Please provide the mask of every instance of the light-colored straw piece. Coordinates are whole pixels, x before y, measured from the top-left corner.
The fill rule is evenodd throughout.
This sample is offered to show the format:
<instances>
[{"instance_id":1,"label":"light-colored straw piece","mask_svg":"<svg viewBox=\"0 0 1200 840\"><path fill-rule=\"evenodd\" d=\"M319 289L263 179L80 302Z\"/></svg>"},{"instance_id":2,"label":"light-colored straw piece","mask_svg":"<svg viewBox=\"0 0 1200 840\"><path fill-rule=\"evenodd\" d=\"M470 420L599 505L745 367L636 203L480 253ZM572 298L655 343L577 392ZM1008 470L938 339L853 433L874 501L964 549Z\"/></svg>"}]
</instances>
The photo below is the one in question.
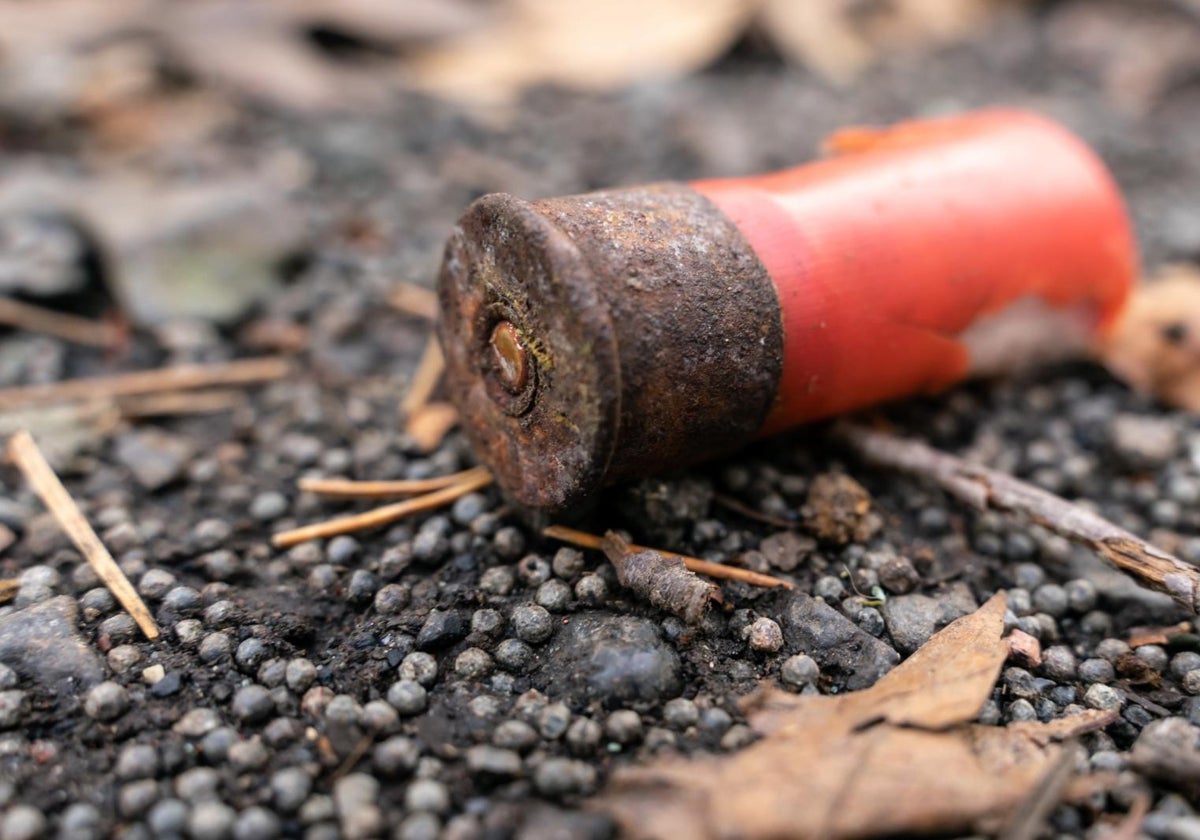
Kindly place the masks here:
<instances>
[{"instance_id":1,"label":"light-colored straw piece","mask_svg":"<svg viewBox=\"0 0 1200 840\"><path fill-rule=\"evenodd\" d=\"M201 365L180 365L135 372L0 389L0 411L26 406L132 396L142 394L224 386L242 385L280 379L291 371L290 361L281 357L261 357L217 364Z\"/></svg>"},{"instance_id":2,"label":"light-colored straw piece","mask_svg":"<svg viewBox=\"0 0 1200 840\"><path fill-rule=\"evenodd\" d=\"M471 469L451 474L423 479L367 481L359 481L344 479L302 478L298 482L299 489L326 497L359 499L364 498L377 498L412 495L427 493L451 486L476 477L489 474L486 468L476 467Z\"/></svg>"},{"instance_id":3,"label":"light-colored straw piece","mask_svg":"<svg viewBox=\"0 0 1200 840\"><path fill-rule=\"evenodd\" d=\"M112 324L71 315L0 296L0 324L32 332L53 336L77 344L106 348L114 347L121 339L120 330Z\"/></svg>"},{"instance_id":4,"label":"light-colored straw piece","mask_svg":"<svg viewBox=\"0 0 1200 840\"><path fill-rule=\"evenodd\" d=\"M20 469L32 487L97 574L121 604L130 614L148 639L155 640L161 633L145 604L90 525L43 455L30 433L23 430L13 435L8 444L8 455Z\"/></svg>"},{"instance_id":5,"label":"light-colored straw piece","mask_svg":"<svg viewBox=\"0 0 1200 840\"><path fill-rule=\"evenodd\" d=\"M469 493L489 485L494 479L487 471L439 490L397 503L380 507L363 513L318 523L275 534L271 543L277 548L288 548L307 541L335 536L387 525L407 516L441 507Z\"/></svg>"}]
</instances>

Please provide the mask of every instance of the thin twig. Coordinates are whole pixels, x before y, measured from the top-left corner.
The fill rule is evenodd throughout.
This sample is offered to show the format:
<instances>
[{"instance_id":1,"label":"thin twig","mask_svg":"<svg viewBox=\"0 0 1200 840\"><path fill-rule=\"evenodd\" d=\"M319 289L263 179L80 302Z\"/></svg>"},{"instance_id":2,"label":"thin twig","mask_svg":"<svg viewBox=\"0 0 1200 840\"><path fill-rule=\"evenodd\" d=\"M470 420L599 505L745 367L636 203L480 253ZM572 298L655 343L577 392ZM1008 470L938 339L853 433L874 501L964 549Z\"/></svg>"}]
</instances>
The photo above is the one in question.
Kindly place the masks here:
<instances>
[{"instance_id":1,"label":"thin twig","mask_svg":"<svg viewBox=\"0 0 1200 840\"><path fill-rule=\"evenodd\" d=\"M488 475L488 470L483 467L477 467L456 473L424 479L372 481L358 481L343 479L303 478L298 481L299 489L327 497L356 499L365 498L379 498L427 493L460 483L481 475Z\"/></svg>"},{"instance_id":2,"label":"thin twig","mask_svg":"<svg viewBox=\"0 0 1200 840\"><path fill-rule=\"evenodd\" d=\"M459 422L458 410L450 403L441 401L427 403L412 410L407 419L405 431L419 450L425 453L431 452L440 446L445 437Z\"/></svg>"},{"instance_id":3,"label":"thin twig","mask_svg":"<svg viewBox=\"0 0 1200 840\"><path fill-rule=\"evenodd\" d=\"M277 548L288 548L303 542L364 530L389 524L410 515L434 509L449 503L464 495L487 486L493 481L492 474L485 472L434 492L358 514L314 524L275 534L271 543Z\"/></svg>"},{"instance_id":4,"label":"thin twig","mask_svg":"<svg viewBox=\"0 0 1200 840\"><path fill-rule=\"evenodd\" d=\"M688 570L714 578L740 581L757 586L768 588L781 587L793 589L793 584L778 578L745 569L707 561L678 553L636 545L629 545L630 549L635 552L646 551L655 551L664 556L681 559ZM569 543L579 547L603 551L603 537L560 525L552 525L543 529L542 534L547 537Z\"/></svg>"},{"instance_id":5,"label":"thin twig","mask_svg":"<svg viewBox=\"0 0 1200 840\"><path fill-rule=\"evenodd\" d=\"M620 535L610 530L603 538L602 549L614 568L621 585L657 607L667 611L693 625L700 624L712 603L723 601L721 590L712 582L706 581L689 569L679 557L670 557L653 550L636 550Z\"/></svg>"},{"instance_id":6,"label":"thin twig","mask_svg":"<svg viewBox=\"0 0 1200 840\"><path fill-rule=\"evenodd\" d=\"M432 321L437 319L439 309L439 301L436 293L430 289L407 282L401 282L391 293L388 298L388 303L398 311Z\"/></svg>"},{"instance_id":7,"label":"thin twig","mask_svg":"<svg viewBox=\"0 0 1200 840\"><path fill-rule=\"evenodd\" d=\"M287 359L279 357L263 357L217 364L201 365L182 365L114 375L0 389L0 411L30 405L39 405L105 398L114 398L168 391L177 391L210 387L252 384L282 378L290 372L291 366Z\"/></svg>"},{"instance_id":8,"label":"thin twig","mask_svg":"<svg viewBox=\"0 0 1200 840\"><path fill-rule=\"evenodd\" d=\"M15 579L0 579L0 604L5 603L15 597L19 588L19 582Z\"/></svg>"},{"instance_id":9,"label":"thin twig","mask_svg":"<svg viewBox=\"0 0 1200 840\"><path fill-rule=\"evenodd\" d=\"M245 396L241 391L226 389L203 391L182 391L151 394L122 398L116 403L121 416L130 419L183 415L210 414L234 410L243 404Z\"/></svg>"},{"instance_id":10,"label":"thin twig","mask_svg":"<svg viewBox=\"0 0 1200 840\"><path fill-rule=\"evenodd\" d=\"M1166 593L1191 612L1200 612L1200 569L1184 562L1081 506L999 471L984 467L918 442L852 423L843 422L834 427L834 435L869 463L897 470L929 481L977 509L1018 513L1066 538L1089 547L1108 563L1132 576L1143 586Z\"/></svg>"},{"instance_id":11,"label":"thin twig","mask_svg":"<svg viewBox=\"0 0 1200 840\"><path fill-rule=\"evenodd\" d=\"M13 435L8 446L9 456L21 470L32 487L97 574L136 622L149 640L158 639L159 630L147 607L90 525L66 489L48 463L30 434L23 430Z\"/></svg>"},{"instance_id":12,"label":"thin twig","mask_svg":"<svg viewBox=\"0 0 1200 840\"><path fill-rule=\"evenodd\" d=\"M718 504L739 515L751 520L756 521L779 528L790 529L797 527L797 522L788 520L759 511L735 498L724 494L715 494L713 500Z\"/></svg>"},{"instance_id":13,"label":"thin twig","mask_svg":"<svg viewBox=\"0 0 1200 840\"><path fill-rule=\"evenodd\" d=\"M0 296L0 324L32 332L49 335L82 345L109 348L116 346L121 341L121 332L115 325L67 314Z\"/></svg>"},{"instance_id":14,"label":"thin twig","mask_svg":"<svg viewBox=\"0 0 1200 840\"><path fill-rule=\"evenodd\" d=\"M431 336L427 343L410 383L409 388L401 402L401 412L406 416L411 415L414 410L428 403L439 381L444 369L444 357L439 343L436 338Z\"/></svg>"}]
</instances>

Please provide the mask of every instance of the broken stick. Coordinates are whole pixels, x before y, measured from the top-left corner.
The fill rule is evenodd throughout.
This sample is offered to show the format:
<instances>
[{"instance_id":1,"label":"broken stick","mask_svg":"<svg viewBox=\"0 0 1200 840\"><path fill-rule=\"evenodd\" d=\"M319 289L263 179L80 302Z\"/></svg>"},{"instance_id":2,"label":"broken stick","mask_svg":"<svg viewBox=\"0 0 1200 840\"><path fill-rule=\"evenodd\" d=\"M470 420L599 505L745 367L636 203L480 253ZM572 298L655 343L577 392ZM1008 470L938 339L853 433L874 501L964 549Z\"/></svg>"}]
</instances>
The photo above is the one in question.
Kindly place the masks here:
<instances>
[{"instance_id":1,"label":"broken stick","mask_svg":"<svg viewBox=\"0 0 1200 840\"><path fill-rule=\"evenodd\" d=\"M649 549L635 549L626 539L610 530L603 538L601 548L614 567L621 585L649 601L652 605L667 611L693 625L701 623L712 601L722 602L723 598L719 587L698 577L694 572L690 571L678 556L671 556Z\"/></svg>"},{"instance_id":2,"label":"broken stick","mask_svg":"<svg viewBox=\"0 0 1200 840\"><path fill-rule=\"evenodd\" d=\"M288 548L303 542L355 532L389 524L407 516L437 508L492 483L494 477L484 469L478 474L436 491L358 514L318 523L278 533L272 537L272 545L277 548Z\"/></svg>"},{"instance_id":3,"label":"broken stick","mask_svg":"<svg viewBox=\"0 0 1200 840\"><path fill-rule=\"evenodd\" d=\"M109 348L116 346L121 341L121 331L113 324L68 314L0 296L0 324L32 332L45 334L81 345Z\"/></svg>"},{"instance_id":4,"label":"broken stick","mask_svg":"<svg viewBox=\"0 0 1200 840\"><path fill-rule=\"evenodd\" d=\"M333 498L374 498L420 494L442 489L479 476L489 474L486 468L478 467L456 473L424 479L370 481L360 481L341 479L302 478L298 482L298 486L301 490Z\"/></svg>"},{"instance_id":5,"label":"broken stick","mask_svg":"<svg viewBox=\"0 0 1200 840\"><path fill-rule=\"evenodd\" d=\"M282 378L290 372L291 366L287 359L280 357L263 357L216 364L190 364L98 377L68 380L45 384L21 386L0 389L0 411L26 406L122 397L169 391L177 391L219 386L244 385Z\"/></svg>"},{"instance_id":6,"label":"broken stick","mask_svg":"<svg viewBox=\"0 0 1200 840\"><path fill-rule=\"evenodd\" d=\"M29 432L23 430L13 435L8 446L9 456L20 469L34 490L97 574L150 640L156 640L160 634L157 625L145 604L90 525L77 505L48 463Z\"/></svg>"},{"instance_id":7,"label":"broken stick","mask_svg":"<svg viewBox=\"0 0 1200 840\"><path fill-rule=\"evenodd\" d=\"M740 581L753 585L767 588L782 587L793 590L794 585L779 578L745 569L707 561L665 550L653 549L638 545L629 545L630 549L635 552L654 551L667 558L676 558L682 561L688 570L714 578ZM597 550L604 550L604 538L599 536L564 526L552 525L543 529L542 534L547 537L566 542L579 547Z\"/></svg>"},{"instance_id":8,"label":"broken stick","mask_svg":"<svg viewBox=\"0 0 1200 840\"><path fill-rule=\"evenodd\" d=\"M1068 539L1091 548L1105 561L1133 577L1143 586L1166 593L1191 612L1200 612L1200 569L1184 562L1085 508L1005 473L972 463L919 442L853 423L843 422L834 426L833 435L870 464L897 470L930 482L977 509L1023 514L1035 522Z\"/></svg>"}]
</instances>

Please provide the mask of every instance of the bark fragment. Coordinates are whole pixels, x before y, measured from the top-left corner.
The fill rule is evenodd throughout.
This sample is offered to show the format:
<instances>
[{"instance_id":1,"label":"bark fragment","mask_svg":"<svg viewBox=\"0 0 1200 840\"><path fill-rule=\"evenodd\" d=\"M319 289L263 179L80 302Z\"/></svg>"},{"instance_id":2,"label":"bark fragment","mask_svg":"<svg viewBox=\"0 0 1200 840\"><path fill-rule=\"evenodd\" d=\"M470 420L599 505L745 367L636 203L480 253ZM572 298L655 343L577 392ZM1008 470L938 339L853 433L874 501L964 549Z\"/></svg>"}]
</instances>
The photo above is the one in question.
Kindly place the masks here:
<instances>
[{"instance_id":1,"label":"bark fragment","mask_svg":"<svg viewBox=\"0 0 1200 840\"><path fill-rule=\"evenodd\" d=\"M680 558L667 556L651 550L633 551L629 542L614 532L608 531L601 546L615 569L620 583L655 606L672 613L690 624L700 624L711 601L722 601L721 591L717 586L702 579L687 569Z\"/></svg>"}]
</instances>

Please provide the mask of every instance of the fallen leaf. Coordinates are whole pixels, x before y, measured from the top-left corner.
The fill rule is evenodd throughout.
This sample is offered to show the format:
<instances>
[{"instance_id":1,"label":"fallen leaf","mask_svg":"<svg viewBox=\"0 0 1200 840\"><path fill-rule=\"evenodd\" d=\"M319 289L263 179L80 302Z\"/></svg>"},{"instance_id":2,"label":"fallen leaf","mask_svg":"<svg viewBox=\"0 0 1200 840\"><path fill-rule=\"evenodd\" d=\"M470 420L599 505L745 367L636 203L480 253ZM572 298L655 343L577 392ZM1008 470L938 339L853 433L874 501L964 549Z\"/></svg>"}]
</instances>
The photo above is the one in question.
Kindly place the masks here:
<instances>
[{"instance_id":1,"label":"fallen leaf","mask_svg":"<svg viewBox=\"0 0 1200 840\"><path fill-rule=\"evenodd\" d=\"M1009 648L1002 638L1005 598L999 593L974 613L955 621L870 689L836 696L799 696L772 689L752 698L747 715L764 738L735 755L695 759L666 758L644 767L619 771L597 805L611 812L630 837L840 838L994 830L1005 822L1011 809L1025 800L1061 754L1056 742L1114 721L1116 712L1089 711L1045 723L1022 723L1003 728L969 724L989 696Z\"/></svg>"},{"instance_id":2,"label":"fallen leaf","mask_svg":"<svg viewBox=\"0 0 1200 840\"><path fill-rule=\"evenodd\" d=\"M557 0L509 0L495 27L433 47L415 56L409 67L409 80L417 87L445 96L483 103L504 103L512 100L525 88L539 84L555 84L575 89L598 90L617 88L641 79L679 75L702 67L730 46L745 28L756 8L753 0L576 0L567 4Z\"/></svg>"},{"instance_id":3,"label":"fallen leaf","mask_svg":"<svg viewBox=\"0 0 1200 840\"><path fill-rule=\"evenodd\" d=\"M1015 4L1006 0L886 0L882 2L862 3L849 0L762 0L758 25L767 38L792 62L810 67L835 83L847 83L872 64L880 53L884 51L959 40L979 31L1005 6Z\"/></svg>"},{"instance_id":4,"label":"fallen leaf","mask_svg":"<svg viewBox=\"0 0 1200 840\"><path fill-rule=\"evenodd\" d=\"M1134 292L1121 317L1099 350L1100 357L1111 372L1131 387L1155 397L1170 405L1200 413L1200 267L1192 265L1176 265L1165 268L1156 279L1149 281Z\"/></svg>"}]
</instances>

